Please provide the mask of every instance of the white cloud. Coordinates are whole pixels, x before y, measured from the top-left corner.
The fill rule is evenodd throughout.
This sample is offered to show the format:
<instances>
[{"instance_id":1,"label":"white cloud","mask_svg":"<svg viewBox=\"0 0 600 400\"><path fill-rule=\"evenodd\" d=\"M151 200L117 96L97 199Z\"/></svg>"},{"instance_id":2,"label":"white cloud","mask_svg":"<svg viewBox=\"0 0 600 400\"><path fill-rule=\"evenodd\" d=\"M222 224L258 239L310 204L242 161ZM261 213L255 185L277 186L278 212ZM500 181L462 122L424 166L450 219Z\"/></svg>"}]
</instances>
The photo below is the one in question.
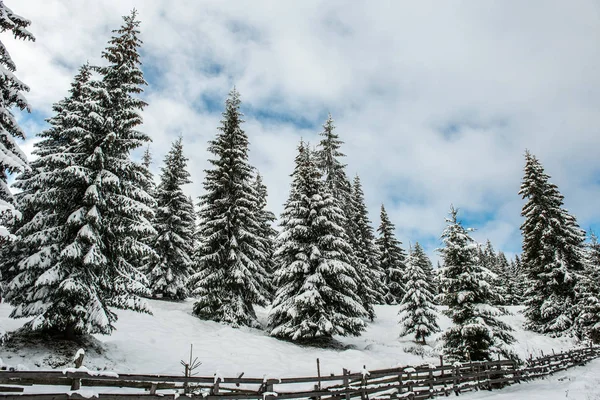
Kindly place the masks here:
<instances>
[{"instance_id":1,"label":"white cloud","mask_svg":"<svg viewBox=\"0 0 600 400\"><path fill-rule=\"evenodd\" d=\"M155 161L159 162L175 137L182 132L195 184L189 187L190 194L198 195L207 163L206 142L215 134L220 112L207 108L202 96L222 102L232 85L238 85L244 106L314 123L317 129L301 129L288 122L247 116L246 130L251 140L251 159L266 177L271 207L278 213L287 195L297 141L301 136L314 143L327 112L332 112L345 146L349 175L361 174L373 222L378 223L380 203L385 203L404 242L436 239L441 232L450 203L462 209L489 215L475 234L479 240L489 237L497 247L518 251L521 203L517 195L525 147L539 157L566 197L566 204L585 228L600 223L600 211L594 204L599 193L600 99L600 55L597 38L600 34L597 5L593 1L565 2L542 1L432 2L305 1L301 2L253 1L251 5L222 1L110 0L83 2L75 0L6 0L13 10L34 21L31 30L38 38L35 44L4 39L18 66L18 76L32 87L29 99L35 109L47 114L52 103L64 96L77 67L85 61L98 62L111 30L119 26L121 16L135 6L141 12L144 68L153 85L148 87L144 129L152 136Z\"/></svg>"}]
</instances>

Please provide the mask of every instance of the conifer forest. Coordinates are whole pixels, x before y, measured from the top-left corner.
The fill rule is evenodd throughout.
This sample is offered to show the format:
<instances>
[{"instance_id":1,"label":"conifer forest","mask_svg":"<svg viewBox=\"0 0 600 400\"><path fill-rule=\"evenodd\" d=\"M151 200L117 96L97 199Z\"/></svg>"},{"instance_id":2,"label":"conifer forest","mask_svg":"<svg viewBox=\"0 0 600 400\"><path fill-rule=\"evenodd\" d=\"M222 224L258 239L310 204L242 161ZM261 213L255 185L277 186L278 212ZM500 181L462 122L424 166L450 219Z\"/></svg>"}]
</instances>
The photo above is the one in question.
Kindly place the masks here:
<instances>
[{"instance_id":1,"label":"conifer forest","mask_svg":"<svg viewBox=\"0 0 600 400\"><path fill-rule=\"evenodd\" d=\"M198 319L237 329L259 329L272 338L299 346L329 346L341 337L359 337L378 319L377 306L386 305L396 313L395 335L410 335L415 345L426 345L434 335L440 334L443 354L456 362L519 358L513 349L515 328L503 318L513 306L521 306L526 330L549 337L568 337L580 343L600 343L600 244L593 232L586 233L565 205L565 199L538 157L527 149L522 149L522 177L517 196L521 201L521 253L508 256L490 241L479 243L472 236L472 227L462 223L460 206L449 201L444 230L439 232L438 262L435 266L419 241L402 242L395 233L402 220L395 220L382 203L378 215L369 215L366 199L379 196L366 191L365 179L351 172L345 160L345 136L331 113L322 123L317 142L298 141L282 213L276 216L268 207L269 190L264 178L268 171L260 171L250 162L254 132L244 124L244 96L235 85L221 101L221 119L206 147L210 156L208 170L190 170L186 144L188 134L175 137L163 160L154 159L152 138L146 132L141 112L149 105L141 96L148 86L144 73L144 21L135 10L122 17L122 25L114 27L101 54L101 64L82 63L66 93L57 93L45 130L26 134L18 116L35 111L28 101L29 83L19 80L19 69L3 43L9 35L28 44L40 39L27 30L37 22L27 20L27 2L0 0L0 300L10 308L10 318L24 321L18 333L5 331L0 324L0 344L11 336L43 332L73 340L95 334L114 335L121 310L152 314L149 301L181 302L193 300L192 315ZM202 185L202 195L192 199L184 187L191 184ZM30 158L21 144L33 134L37 137ZM451 320L449 329L440 326L439 312ZM269 310L265 323L257 312L258 308ZM151 165L159 166L159 175L151 173Z\"/></svg>"}]
</instances>

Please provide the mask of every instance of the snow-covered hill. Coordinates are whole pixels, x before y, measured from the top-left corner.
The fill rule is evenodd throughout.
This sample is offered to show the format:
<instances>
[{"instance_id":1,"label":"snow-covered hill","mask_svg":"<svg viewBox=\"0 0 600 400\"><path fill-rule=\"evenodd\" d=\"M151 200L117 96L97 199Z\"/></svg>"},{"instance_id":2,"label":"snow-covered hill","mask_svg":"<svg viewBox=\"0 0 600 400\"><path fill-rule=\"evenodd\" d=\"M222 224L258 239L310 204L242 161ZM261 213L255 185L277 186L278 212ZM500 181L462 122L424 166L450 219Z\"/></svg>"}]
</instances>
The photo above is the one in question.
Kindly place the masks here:
<instances>
[{"instance_id":1,"label":"snow-covered hill","mask_svg":"<svg viewBox=\"0 0 600 400\"><path fill-rule=\"evenodd\" d=\"M217 370L226 377L245 372L245 376L272 377L314 375L316 371L316 358L320 359L322 374L340 373L343 367L357 372L364 365L369 369L385 368L393 366L440 362L436 347L440 334L428 339L431 346L418 347L409 337L398 337L397 306L376 306L377 318L362 336L354 338L338 338L347 348L339 350L303 347L269 337L265 332L256 329L244 328L236 329L213 322L202 321L191 315L193 300L182 303L150 301L154 315L140 314L128 311L120 311L116 330L112 336L97 336L93 348L87 351L85 365L91 369L107 369L123 372L178 374L182 372L180 360L189 358L190 344L193 344L194 354L202 363L197 373L211 377ZM21 364L32 369L62 368L71 364L72 356L80 345L68 343L52 343L52 350L34 343L23 348L0 347L0 356L6 364L16 365ZM514 345L516 352L522 357L566 349L576 345L571 339L546 337L522 330L523 316L519 313L520 307L508 307L513 314L502 318L515 328L514 335L518 341ZM7 331L16 330L26 321L8 319L11 307L0 303L0 327ZM448 327L450 322L448 318L440 314L439 322L442 329ZM258 309L261 321L266 322L267 309Z\"/></svg>"}]
</instances>

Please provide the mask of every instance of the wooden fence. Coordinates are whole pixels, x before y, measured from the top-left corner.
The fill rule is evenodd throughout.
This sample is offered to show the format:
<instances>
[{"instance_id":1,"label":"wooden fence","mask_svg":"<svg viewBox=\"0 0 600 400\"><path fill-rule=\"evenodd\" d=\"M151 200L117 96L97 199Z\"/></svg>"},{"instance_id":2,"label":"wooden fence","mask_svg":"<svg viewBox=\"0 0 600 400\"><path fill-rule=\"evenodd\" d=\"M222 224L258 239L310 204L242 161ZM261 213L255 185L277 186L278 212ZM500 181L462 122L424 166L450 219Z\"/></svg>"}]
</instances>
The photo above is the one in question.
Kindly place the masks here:
<instances>
[{"instance_id":1,"label":"wooden fence","mask_svg":"<svg viewBox=\"0 0 600 400\"><path fill-rule=\"evenodd\" d=\"M82 366L83 354L78 352L75 362L77 367L59 371L20 371L8 370L0 371L0 400L57 400L98 398L102 400L175 400L181 395L199 399L215 400L232 399L317 399L321 400L346 399L425 399L441 396L458 395L466 391L489 390L547 375L586 363L600 355L600 346L591 346L535 358L531 357L520 364L511 360L446 364L440 359L440 365L426 365L411 367L402 367L369 371L365 370L356 373L344 370L342 375L271 379L236 377L230 378L217 376L209 377L124 374L100 371L90 371ZM26 387L44 385L30 390ZM63 386L62 390L51 386Z\"/></svg>"}]
</instances>

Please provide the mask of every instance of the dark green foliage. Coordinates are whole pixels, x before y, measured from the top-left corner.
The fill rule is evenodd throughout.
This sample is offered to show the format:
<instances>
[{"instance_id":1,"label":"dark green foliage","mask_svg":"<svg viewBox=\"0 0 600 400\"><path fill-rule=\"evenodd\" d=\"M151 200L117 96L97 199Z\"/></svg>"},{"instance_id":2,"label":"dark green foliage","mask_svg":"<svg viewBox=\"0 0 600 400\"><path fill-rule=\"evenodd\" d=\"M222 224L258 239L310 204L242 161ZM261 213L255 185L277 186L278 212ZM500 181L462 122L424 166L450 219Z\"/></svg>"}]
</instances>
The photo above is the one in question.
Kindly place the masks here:
<instances>
[{"instance_id":1,"label":"dark green foliage","mask_svg":"<svg viewBox=\"0 0 600 400\"><path fill-rule=\"evenodd\" d=\"M209 150L215 157L209 161L214 168L206 171L204 183L205 194L201 196L199 206L198 248L196 258L196 272L191 281L192 294L197 298L193 312L200 318L228 323L234 326L258 326L253 305L266 305L270 295L270 284L269 275L265 268L268 264L268 250L265 245L259 212L259 199L252 181L253 169L248 161L248 137L241 127L241 118L239 93L233 88L225 104L225 108L218 135L209 143Z\"/></svg>"},{"instance_id":2,"label":"dark green foliage","mask_svg":"<svg viewBox=\"0 0 600 400\"><path fill-rule=\"evenodd\" d=\"M124 18L124 25L115 34L102 56L110 63L97 69L101 76L101 82L90 82L90 67L84 66L75 80L69 97L55 107L56 116L48 121L52 127L41 135L44 139L37 146L38 158L33 166L33 173L22 176L18 184L23 190L18 202L32 217L19 228L21 253L16 274L8 286L7 298L15 306L12 317L34 317L25 327L34 330L56 330L65 332L69 336L88 333L111 333L117 318L111 307L150 312L141 296L148 295L144 277L133 263L152 252L140 239L154 231L148 221L152 216L152 199L144 190L146 179L143 167L130 159L129 152L150 139L146 135L134 129L141 123L140 111L146 104L132 96L141 92L140 85L145 84L139 65L138 22L134 13Z\"/></svg>"},{"instance_id":3,"label":"dark green foliage","mask_svg":"<svg viewBox=\"0 0 600 400\"><path fill-rule=\"evenodd\" d=\"M395 226L390 220L383 205L382 204L380 217L381 223L378 229L379 236L376 240L379 249L380 261L380 265L385 275L385 287L388 291L385 295L385 300L387 304L399 304L405 293L405 286L406 278L405 274L406 267L405 265L406 255L404 251L401 247L401 242L396 239L395 234Z\"/></svg>"},{"instance_id":4,"label":"dark green foliage","mask_svg":"<svg viewBox=\"0 0 600 400\"><path fill-rule=\"evenodd\" d=\"M191 183L190 176L187 170L187 159L183 153L182 137L181 137L171 145L173 146L165 158L162 170L160 183L157 188L155 196L157 204L153 223L156 233L151 242L151 246L157 254L147 267L150 289L154 296L176 300L184 300L188 295L187 282L193 271L192 255L193 251L193 240L195 232L195 214L188 197L184 194L182 186Z\"/></svg>"},{"instance_id":5,"label":"dark green foliage","mask_svg":"<svg viewBox=\"0 0 600 400\"><path fill-rule=\"evenodd\" d=\"M582 253L584 237L583 231L579 228L575 219L563 207L563 198L556 185L549 182L549 178L538 159L530 153L526 152L525 172L519 193L526 201L521 214L526 219L521 226L523 242L522 264L528 280L524 313L527 319L527 327L537 332L560 336L573 330L575 318L575 287L577 283L577 276L584 268Z\"/></svg>"},{"instance_id":6,"label":"dark green foliage","mask_svg":"<svg viewBox=\"0 0 600 400\"><path fill-rule=\"evenodd\" d=\"M489 271L478 264L477 251L477 246L466 230L457 219L457 211L451 207L450 217L446 220L448 224L442 235L442 240L445 246L439 250L443 258L444 264L442 274L441 284L443 303L449 306L448 313L454 325L443 334L445 353L460 361L473 360L471 361L491 360L494 354L501 354L507 357L513 356L507 345L513 342L514 338L509 333L510 327L496 318L505 311L492 305L496 303L497 299L494 289L490 284Z\"/></svg>"},{"instance_id":7,"label":"dark green foliage","mask_svg":"<svg viewBox=\"0 0 600 400\"><path fill-rule=\"evenodd\" d=\"M356 272L349 262L350 247L343 227L344 217L333 196L325 188L308 148L302 142L299 147L290 195L281 218L282 232L278 239L275 257L277 267L275 275L276 295L269 317L269 328L271 335L292 340L313 340L317 338L330 338L334 335L357 335L366 328L361 317L367 316L357 292Z\"/></svg>"},{"instance_id":8,"label":"dark green foliage","mask_svg":"<svg viewBox=\"0 0 600 400\"><path fill-rule=\"evenodd\" d=\"M358 289L358 293L363 302L363 306L367 311L371 320L375 317L373 304L383 304L385 301L384 297L385 293L384 287L385 279L385 273L380 265L380 254L379 249L375 241L374 231L369 220L360 178L356 176L353 183L352 192L353 213L351 217L353 221L354 234L351 236L354 240L352 244L357 263L356 263L358 275L360 282Z\"/></svg>"},{"instance_id":9,"label":"dark green foliage","mask_svg":"<svg viewBox=\"0 0 600 400\"><path fill-rule=\"evenodd\" d=\"M28 87L15 76L16 66L2 41L0 39L0 248L5 247L12 238L9 232L8 227L19 214L14 208L15 204L13 196L7 184L8 174L13 174L24 171L28 168L26 156L19 147L14 138L24 139L25 135L12 112L13 108L30 111L30 107L23 93L29 91ZM30 21L14 13L0 0L0 34L9 31L17 39L35 41L35 37L25 29L30 25ZM0 280L3 278L0 269Z\"/></svg>"},{"instance_id":10,"label":"dark green foliage","mask_svg":"<svg viewBox=\"0 0 600 400\"><path fill-rule=\"evenodd\" d=\"M431 263L419 243L417 242L407 258L406 274L407 278L406 287L407 289L401 303L399 314L401 318L400 322L401 326L400 336L414 333L416 341L425 345L427 336L440 331L437 322L437 314L433 303L433 299L435 295L430 274L430 267Z\"/></svg>"}]
</instances>

